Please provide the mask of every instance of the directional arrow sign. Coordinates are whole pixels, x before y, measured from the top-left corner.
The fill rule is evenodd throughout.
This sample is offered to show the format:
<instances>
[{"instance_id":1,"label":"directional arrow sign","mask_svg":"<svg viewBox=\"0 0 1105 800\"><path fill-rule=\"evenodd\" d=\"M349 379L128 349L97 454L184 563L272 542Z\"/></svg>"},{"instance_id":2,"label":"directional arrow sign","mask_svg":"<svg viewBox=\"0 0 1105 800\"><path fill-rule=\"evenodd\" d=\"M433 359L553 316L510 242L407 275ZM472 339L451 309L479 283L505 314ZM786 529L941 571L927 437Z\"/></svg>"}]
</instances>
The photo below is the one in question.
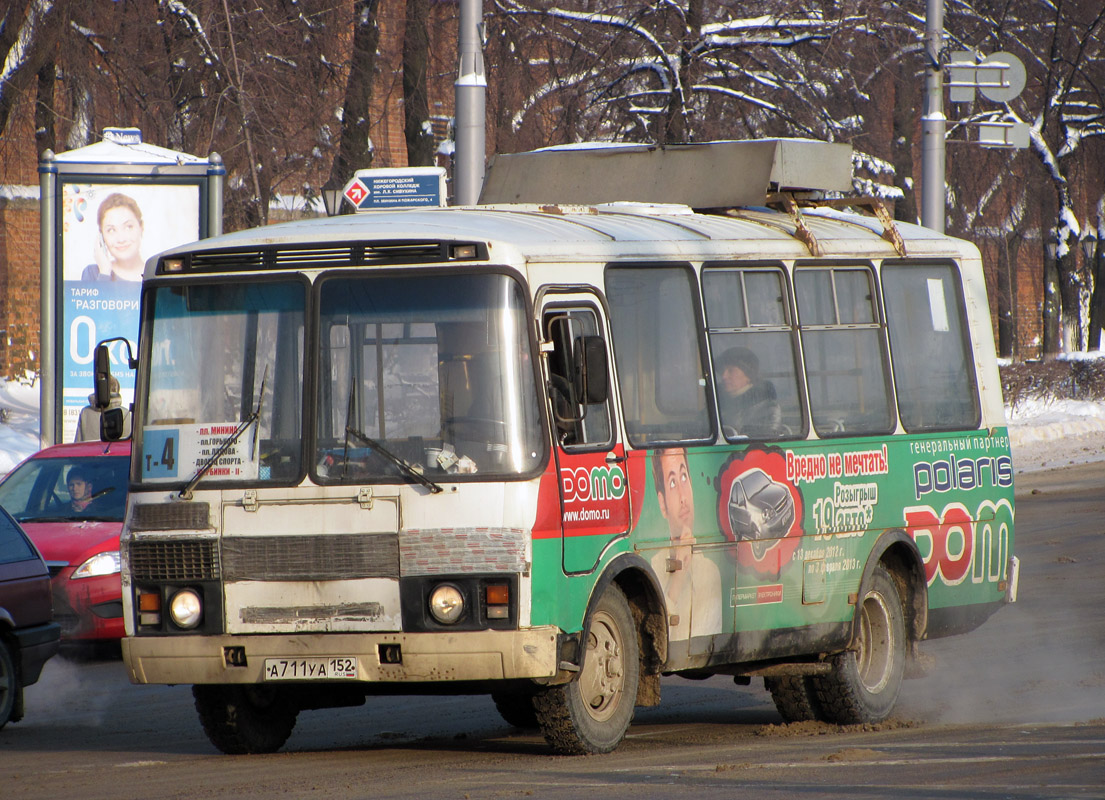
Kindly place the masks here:
<instances>
[{"instance_id":1,"label":"directional arrow sign","mask_svg":"<svg viewBox=\"0 0 1105 800\"><path fill-rule=\"evenodd\" d=\"M359 208L364 201L371 195L366 184L358 177L354 177L346 185L343 190L343 195L355 208Z\"/></svg>"}]
</instances>

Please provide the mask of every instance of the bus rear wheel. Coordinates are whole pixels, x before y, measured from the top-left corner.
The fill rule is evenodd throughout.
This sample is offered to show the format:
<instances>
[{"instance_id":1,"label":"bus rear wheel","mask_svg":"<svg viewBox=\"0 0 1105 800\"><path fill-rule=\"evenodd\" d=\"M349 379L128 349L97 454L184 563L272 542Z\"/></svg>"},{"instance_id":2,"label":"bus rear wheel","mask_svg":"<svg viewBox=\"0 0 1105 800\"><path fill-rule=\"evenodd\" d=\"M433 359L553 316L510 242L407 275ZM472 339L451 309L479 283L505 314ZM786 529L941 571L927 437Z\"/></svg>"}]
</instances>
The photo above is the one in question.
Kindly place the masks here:
<instances>
[{"instance_id":1,"label":"bus rear wheel","mask_svg":"<svg viewBox=\"0 0 1105 800\"><path fill-rule=\"evenodd\" d=\"M798 675L790 676L768 677L764 679L765 687L770 693L778 711L786 723L802 722L823 719L823 713L820 708L815 685L811 676Z\"/></svg>"},{"instance_id":2,"label":"bus rear wheel","mask_svg":"<svg viewBox=\"0 0 1105 800\"><path fill-rule=\"evenodd\" d=\"M818 702L826 720L840 724L874 723L887 719L897 701L904 673L907 645L902 602L894 579L880 566L875 569L867 586L862 593L857 615L855 636L851 649L834 657L831 671L826 675L814 676L811 683L816 687Z\"/></svg>"},{"instance_id":3,"label":"bus rear wheel","mask_svg":"<svg viewBox=\"0 0 1105 800\"><path fill-rule=\"evenodd\" d=\"M196 709L205 732L212 744L224 754L255 754L275 752L285 743L294 728L299 708L275 687L248 685L195 685L193 691Z\"/></svg>"},{"instance_id":4,"label":"bus rear wheel","mask_svg":"<svg viewBox=\"0 0 1105 800\"><path fill-rule=\"evenodd\" d=\"M538 723L548 743L557 753L575 755L612 752L624 737L633 716L639 678L639 644L629 604L621 590L611 584L604 592L594 609L587 633L580 672L570 683L544 688L535 695L533 703Z\"/></svg>"}]
</instances>

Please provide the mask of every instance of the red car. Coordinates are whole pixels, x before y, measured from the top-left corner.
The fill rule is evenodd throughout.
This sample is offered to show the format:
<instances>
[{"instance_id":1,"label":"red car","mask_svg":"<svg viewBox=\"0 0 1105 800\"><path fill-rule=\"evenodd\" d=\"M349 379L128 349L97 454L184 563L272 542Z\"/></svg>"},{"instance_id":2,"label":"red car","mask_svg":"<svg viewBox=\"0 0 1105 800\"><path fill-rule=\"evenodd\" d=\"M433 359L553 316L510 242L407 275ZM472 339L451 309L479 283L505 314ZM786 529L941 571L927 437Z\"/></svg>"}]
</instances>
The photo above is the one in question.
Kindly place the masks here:
<instances>
[{"instance_id":1,"label":"red car","mask_svg":"<svg viewBox=\"0 0 1105 800\"><path fill-rule=\"evenodd\" d=\"M129 472L130 441L65 444L48 447L25 460L0 482L0 505L20 523L49 566L52 582L54 620L61 625L63 642L94 644L119 641L124 634L121 595L119 539L125 511Z\"/></svg>"}]
</instances>

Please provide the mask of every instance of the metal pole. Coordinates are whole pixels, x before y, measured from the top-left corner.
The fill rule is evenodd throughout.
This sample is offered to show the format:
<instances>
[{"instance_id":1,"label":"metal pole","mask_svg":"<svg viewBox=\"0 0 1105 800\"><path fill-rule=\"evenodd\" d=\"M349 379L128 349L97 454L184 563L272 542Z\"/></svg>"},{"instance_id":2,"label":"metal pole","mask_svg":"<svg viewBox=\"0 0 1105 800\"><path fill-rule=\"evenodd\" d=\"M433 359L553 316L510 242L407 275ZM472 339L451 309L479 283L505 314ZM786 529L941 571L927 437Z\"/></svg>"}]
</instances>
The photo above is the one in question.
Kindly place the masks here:
<instances>
[{"instance_id":1,"label":"metal pole","mask_svg":"<svg viewBox=\"0 0 1105 800\"><path fill-rule=\"evenodd\" d=\"M45 150L39 164L40 184L40 331L39 354L40 404L40 446L45 447L56 443L58 434L57 401L56 349L57 319L56 315L57 293L56 212L57 168L54 162L55 154L50 150Z\"/></svg>"},{"instance_id":2,"label":"metal pole","mask_svg":"<svg viewBox=\"0 0 1105 800\"><path fill-rule=\"evenodd\" d=\"M207 172L208 185L207 236L212 237L221 235L223 231L223 221L224 187L226 171L221 157L216 151L209 154L209 166Z\"/></svg>"},{"instance_id":3,"label":"metal pole","mask_svg":"<svg viewBox=\"0 0 1105 800\"><path fill-rule=\"evenodd\" d=\"M458 74L455 83L455 127L456 147L454 155L454 202L458 205L473 205L478 202L485 174L485 118L486 80L481 43L482 0L461 0L458 36Z\"/></svg>"},{"instance_id":4,"label":"metal pole","mask_svg":"<svg viewBox=\"0 0 1105 800\"><path fill-rule=\"evenodd\" d=\"M922 119L922 225L942 233L945 229L945 183L946 179L945 146L946 120L943 109L943 73L940 58L942 46L944 10L944 0L927 0L926 17L925 47L927 62L924 108Z\"/></svg>"}]
</instances>

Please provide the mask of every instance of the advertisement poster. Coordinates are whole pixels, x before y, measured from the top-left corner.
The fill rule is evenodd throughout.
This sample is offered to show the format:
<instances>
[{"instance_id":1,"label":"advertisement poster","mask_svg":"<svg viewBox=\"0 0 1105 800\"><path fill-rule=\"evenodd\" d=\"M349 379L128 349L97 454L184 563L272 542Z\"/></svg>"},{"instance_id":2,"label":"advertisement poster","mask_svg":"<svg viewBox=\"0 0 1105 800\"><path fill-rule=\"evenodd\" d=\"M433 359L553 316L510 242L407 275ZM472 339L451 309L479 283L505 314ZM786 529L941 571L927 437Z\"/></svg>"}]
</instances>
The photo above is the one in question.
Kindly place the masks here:
<instances>
[{"instance_id":1,"label":"advertisement poster","mask_svg":"<svg viewBox=\"0 0 1105 800\"><path fill-rule=\"evenodd\" d=\"M141 281L146 259L161 251L199 239L200 187L197 183L185 184L88 183L66 182L61 185L61 274L60 352L59 361L62 395L62 441L74 441L79 415L93 391L93 358L97 342L114 337L124 337L131 345L131 353L137 354ZM118 341L111 346L112 373L119 381L123 406L132 403L135 375L127 365L125 345Z\"/></svg>"}]
</instances>

